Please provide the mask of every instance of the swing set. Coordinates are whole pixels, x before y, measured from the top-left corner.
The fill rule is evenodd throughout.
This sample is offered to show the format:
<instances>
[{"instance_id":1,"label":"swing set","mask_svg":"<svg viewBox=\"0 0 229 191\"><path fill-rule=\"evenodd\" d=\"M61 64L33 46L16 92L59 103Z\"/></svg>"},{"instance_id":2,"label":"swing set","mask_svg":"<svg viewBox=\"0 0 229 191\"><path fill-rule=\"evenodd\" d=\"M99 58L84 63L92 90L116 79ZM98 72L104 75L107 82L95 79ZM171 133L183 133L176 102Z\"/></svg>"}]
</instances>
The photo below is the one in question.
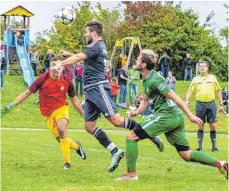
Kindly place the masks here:
<instances>
[{"instance_id":1,"label":"swing set","mask_svg":"<svg viewBox=\"0 0 229 191\"><path fill-rule=\"evenodd\" d=\"M127 69L131 66L130 61L131 61L131 57L133 57L133 51L136 45L137 46L138 46L140 52L142 50L141 43L140 44L140 39L137 37L126 37L120 40L117 40L113 49L110 61L112 66L112 76L116 75L115 74L115 68L117 65L118 64L114 64L114 60L115 54L116 54L118 49L121 49L122 51L121 55L123 56L127 56L127 62L126 60ZM127 54L127 49L129 48L128 57Z\"/></svg>"}]
</instances>

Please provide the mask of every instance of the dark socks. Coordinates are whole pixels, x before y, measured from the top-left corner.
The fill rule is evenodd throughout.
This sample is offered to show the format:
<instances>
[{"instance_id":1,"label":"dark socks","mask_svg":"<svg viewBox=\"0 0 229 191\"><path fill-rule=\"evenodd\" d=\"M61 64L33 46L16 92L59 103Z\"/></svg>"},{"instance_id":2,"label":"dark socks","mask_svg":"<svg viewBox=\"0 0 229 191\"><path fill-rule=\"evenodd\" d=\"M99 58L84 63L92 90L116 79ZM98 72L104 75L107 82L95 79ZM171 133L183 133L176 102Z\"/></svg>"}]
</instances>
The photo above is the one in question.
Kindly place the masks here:
<instances>
[{"instance_id":1,"label":"dark socks","mask_svg":"<svg viewBox=\"0 0 229 191\"><path fill-rule=\"evenodd\" d=\"M200 149L202 150L202 145L204 134L203 130L198 130L197 133L198 140L199 148Z\"/></svg>"},{"instance_id":2,"label":"dark socks","mask_svg":"<svg viewBox=\"0 0 229 191\"><path fill-rule=\"evenodd\" d=\"M127 118L124 118L124 128L126 128L130 130L133 130L135 126L138 126L138 124L135 120Z\"/></svg>"},{"instance_id":3,"label":"dark socks","mask_svg":"<svg viewBox=\"0 0 229 191\"><path fill-rule=\"evenodd\" d=\"M210 134L210 136L212 144L212 149L215 149L216 147L216 131L212 131L211 129Z\"/></svg>"},{"instance_id":4,"label":"dark socks","mask_svg":"<svg viewBox=\"0 0 229 191\"><path fill-rule=\"evenodd\" d=\"M114 143L112 143L106 134L103 130L97 127L93 133L92 135L97 139L102 146L108 150L113 154L116 152L117 152L118 149Z\"/></svg>"}]
</instances>

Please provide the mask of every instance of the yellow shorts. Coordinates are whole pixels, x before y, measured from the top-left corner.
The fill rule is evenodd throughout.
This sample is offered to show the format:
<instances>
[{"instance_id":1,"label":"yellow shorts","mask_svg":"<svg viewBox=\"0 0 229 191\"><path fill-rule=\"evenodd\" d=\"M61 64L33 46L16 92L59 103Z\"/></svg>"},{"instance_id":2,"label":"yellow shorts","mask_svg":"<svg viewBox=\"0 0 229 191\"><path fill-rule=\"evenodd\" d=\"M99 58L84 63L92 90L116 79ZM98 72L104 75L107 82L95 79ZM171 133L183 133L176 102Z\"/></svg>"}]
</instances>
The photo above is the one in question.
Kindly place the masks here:
<instances>
[{"instance_id":1,"label":"yellow shorts","mask_svg":"<svg viewBox=\"0 0 229 191\"><path fill-rule=\"evenodd\" d=\"M63 106L55 110L51 115L47 117L48 116L44 116L45 121L47 124L47 125L51 132L54 136L54 137L58 137L59 136L57 128L57 121L62 118L66 118L69 122L69 108L66 104L65 106Z\"/></svg>"}]
</instances>

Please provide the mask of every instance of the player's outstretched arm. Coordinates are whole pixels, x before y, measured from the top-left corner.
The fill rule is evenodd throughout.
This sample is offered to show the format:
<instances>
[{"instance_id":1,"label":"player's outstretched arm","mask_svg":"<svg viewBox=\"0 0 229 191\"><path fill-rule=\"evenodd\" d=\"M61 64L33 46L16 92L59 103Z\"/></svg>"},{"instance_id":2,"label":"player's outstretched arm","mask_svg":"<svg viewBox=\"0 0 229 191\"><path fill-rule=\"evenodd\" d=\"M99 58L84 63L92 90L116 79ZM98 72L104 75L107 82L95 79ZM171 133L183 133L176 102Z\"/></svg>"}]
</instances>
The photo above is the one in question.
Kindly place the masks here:
<instances>
[{"instance_id":1,"label":"player's outstretched arm","mask_svg":"<svg viewBox=\"0 0 229 191\"><path fill-rule=\"evenodd\" d=\"M185 104L188 105L189 105L189 101L192 95L192 92L190 88L189 88L187 92L186 97Z\"/></svg>"},{"instance_id":2,"label":"player's outstretched arm","mask_svg":"<svg viewBox=\"0 0 229 191\"><path fill-rule=\"evenodd\" d=\"M63 50L61 50L60 53L61 57L64 57L71 56L63 61L62 62L62 66L68 65L72 65L77 63L78 62L82 61L86 59L86 55L82 53L76 54L71 53Z\"/></svg>"},{"instance_id":3,"label":"player's outstretched arm","mask_svg":"<svg viewBox=\"0 0 229 191\"><path fill-rule=\"evenodd\" d=\"M202 120L193 114L192 113L187 106L181 99L181 98L176 95L173 91L171 91L165 96L168 98L174 101L186 114L190 120L191 122L198 123L199 125L203 123Z\"/></svg>"},{"instance_id":4,"label":"player's outstretched arm","mask_svg":"<svg viewBox=\"0 0 229 191\"><path fill-rule=\"evenodd\" d=\"M80 114L82 117L84 114L84 112L82 106L79 101L77 97L75 95L74 97L70 97L70 99L75 108Z\"/></svg>"},{"instance_id":5,"label":"player's outstretched arm","mask_svg":"<svg viewBox=\"0 0 229 191\"><path fill-rule=\"evenodd\" d=\"M5 107L3 108L1 108L1 117L2 117L8 113L10 111L17 105L24 101L26 99L28 99L26 98L32 94L32 93L28 88L26 91L22 93L18 96L17 97L14 101Z\"/></svg>"}]
</instances>

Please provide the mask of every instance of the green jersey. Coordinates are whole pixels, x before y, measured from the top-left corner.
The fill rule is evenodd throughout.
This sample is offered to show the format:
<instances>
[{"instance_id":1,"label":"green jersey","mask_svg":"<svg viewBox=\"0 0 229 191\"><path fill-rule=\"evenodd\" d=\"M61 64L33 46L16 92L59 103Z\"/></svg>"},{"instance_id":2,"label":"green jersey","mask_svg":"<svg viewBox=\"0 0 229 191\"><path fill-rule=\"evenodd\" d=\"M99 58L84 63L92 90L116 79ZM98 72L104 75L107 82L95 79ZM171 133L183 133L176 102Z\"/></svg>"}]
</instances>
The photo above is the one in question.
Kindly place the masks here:
<instances>
[{"instance_id":1,"label":"green jersey","mask_svg":"<svg viewBox=\"0 0 229 191\"><path fill-rule=\"evenodd\" d=\"M156 114L157 113L159 112L162 113L168 113L179 114L179 115L183 114L183 113L177 105L171 100L166 98L166 96L170 90L170 89L165 80L162 76L158 75L159 74L155 71L153 69L150 73L149 77L145 79L143 79L144 93L147 95L152 108Z\"/></svg>"}]
</instances>

